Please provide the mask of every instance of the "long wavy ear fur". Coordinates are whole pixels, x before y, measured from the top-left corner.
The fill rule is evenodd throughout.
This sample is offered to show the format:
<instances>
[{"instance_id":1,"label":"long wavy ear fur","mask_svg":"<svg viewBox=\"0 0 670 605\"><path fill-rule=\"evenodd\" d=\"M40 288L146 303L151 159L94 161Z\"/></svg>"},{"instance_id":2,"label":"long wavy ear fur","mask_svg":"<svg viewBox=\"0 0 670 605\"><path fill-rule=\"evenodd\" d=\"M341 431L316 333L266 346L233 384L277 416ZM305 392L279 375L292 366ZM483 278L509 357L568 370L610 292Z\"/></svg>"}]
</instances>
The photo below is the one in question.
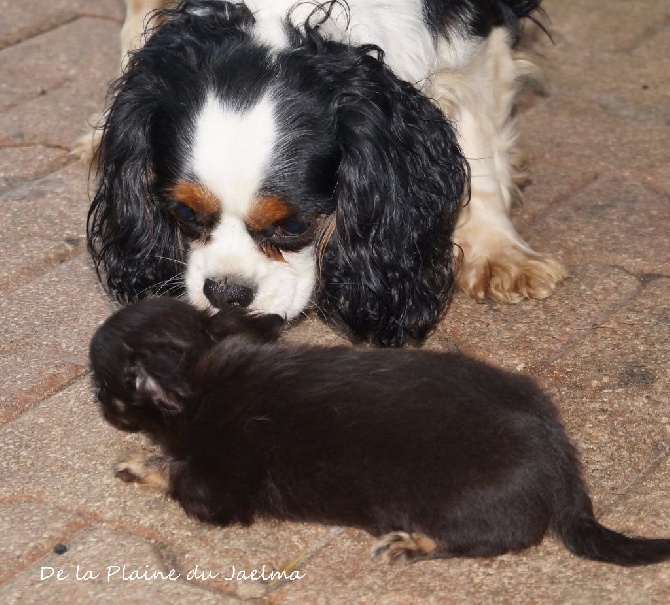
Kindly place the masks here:
<instances>
[{"instance_id":1,"label":"long wavy ear fur","mask_svg":"<svg viewBox=\"0 0 670 605\"><path fill-rule=\"evenodd\" d=\"M179 274L179 263L182 259L176 227L162 214L152 187L153 178L150 135L153 107L143 103L143 95L130 92L122 89L110 108L99 151L98 186L89 211L87 224L88 244L99 278L120 302L128 303L151 293L153 287ZM125 79L132 85L133 73Z\"/></svg>"},{"instance_id":2,"label":"long wavy ear fur","mask_svg":"<svg viewBox=\"0 0 670 605\"><path fill-rule=\"evenodd\" d=\"M469 180L468 166L459 148L453 128L436 105L410 84L399 79L384 65L380 50L370 46L355 48L325 41L309 30L306 34L318 59L320 74L334 91L334 109L342 158L339 166L335 225L321 260L320 308L330 315L339 317L355 336L383 346L400 346L408 340L423 340L450 300L455 273L452 239L454 216L467 189Z\"/></svg>"},{"instance_id":3,"label":"long wavy ear fur","mask_svg":"<svg viewBox=\"0 0 670 605\"><path fill-rule=\"evenodd\" d=\"M88 215L87 226L88 244L99 278L119 301L125 303L168 289L171 294L180 294L184 286L173 279L183 272L186 247L176 226L159 203L160 183L178 171L177 160L166 155L161 167L166 174L155 175L153 153L180 145L174 136L177 121L186 119L180 105L186 99L193 101L202 91L204 78L197 76L204 67L198 63L203 53L192 52L198 44L216 44L223 34L236 35L239 27L253 21L253 16L245 6L221 1L185 2L173 9L160 12L161 24L156 28L144 47L133 53L125 73L114 86L98 155L97 188ZM170 124L169 140L163 140L164 124ZM178 91L169 89L171 85L180 87Z\"/></svg>"}]
</instances>

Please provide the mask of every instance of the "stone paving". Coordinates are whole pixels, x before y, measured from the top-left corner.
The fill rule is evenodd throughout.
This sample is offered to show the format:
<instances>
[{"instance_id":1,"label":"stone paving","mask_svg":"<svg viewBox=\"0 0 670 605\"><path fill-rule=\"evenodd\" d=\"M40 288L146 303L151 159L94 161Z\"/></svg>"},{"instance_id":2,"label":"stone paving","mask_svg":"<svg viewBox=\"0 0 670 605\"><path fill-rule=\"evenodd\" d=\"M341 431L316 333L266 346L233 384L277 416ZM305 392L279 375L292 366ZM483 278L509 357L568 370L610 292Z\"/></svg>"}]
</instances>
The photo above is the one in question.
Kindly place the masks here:
<instances>
[{"instance_id":1,"label":"stone paving","mask_svg":"<svg viewBox=\"0 0 670 605\"><path fill-rule=\"evenodd\" d=\"M113 477L113 461L143 441L111 429L99 417L88 382L87 345L93 330L113 309L94 277L85 248L85 219L90 191L86 169L68 151L88 116L100 108L118 60L118 34L123 14L122 0L0 0L0 449L0 601L4 603L237 603L247 599L273 603L670 603L670 564L626 570L580 560L568 554L552 537L525 553L488 560L453 560L389 567L367 556L373 539L359 530L267 521L246 528L213 529L187 518L174 503L142 487L125 485ZM515 211L515 220L529 243L565 261L571 274L550 299L513 306L478 305L460 294L425 347L436 350L457 348L506 367L530 373L555 396L568 431L580 451L598 515L609 526L632 533L670 537L670 97L670 5L664 0L608 1L546 0L555 43L539 35L534 45L551 82L549 96L527 95L520 104L520 116L532 162L524 205ZM343 338L314 318L287 333L289 341L339 343ZM289 570L301 578L276 582L229 578L234 571ZM167 577L150 581L141 578L159 571ZM64 555L53 552L56 543L68 546Z\"/></svg>"}]
</instances>

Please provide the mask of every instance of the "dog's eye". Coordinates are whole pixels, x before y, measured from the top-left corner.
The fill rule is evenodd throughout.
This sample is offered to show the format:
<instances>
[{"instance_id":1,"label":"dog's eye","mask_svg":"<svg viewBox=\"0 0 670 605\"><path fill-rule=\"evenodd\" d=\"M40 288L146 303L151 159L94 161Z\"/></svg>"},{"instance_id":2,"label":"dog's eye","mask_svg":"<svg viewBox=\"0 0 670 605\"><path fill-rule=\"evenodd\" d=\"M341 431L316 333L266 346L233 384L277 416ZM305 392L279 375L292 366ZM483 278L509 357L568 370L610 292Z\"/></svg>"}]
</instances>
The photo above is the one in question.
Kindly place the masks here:
<instances>
[{"instance_id":1,"label":"dog's eye","mask_svg":"<svg viewBox=\"0 0 670 605\"><path fill-rule=\"evenodd\" d=\"M301 235L308 229L308 224L296 219L286 219L276 224L276 230L277 234L282 236L293 237Z\"/></svg>"},{"instance_id":2,"label":"dog's eye","mask_svg":"<svg viewBox=\"0 0 670 605\"><path fill-rule=\"evenodd\" d=\"M196 217L196 213L192 208L187 205L180 202L176 202L173 211L175 215L178 219L183 221L188 222L194 221Z\"/></svg>"}]
</instances>

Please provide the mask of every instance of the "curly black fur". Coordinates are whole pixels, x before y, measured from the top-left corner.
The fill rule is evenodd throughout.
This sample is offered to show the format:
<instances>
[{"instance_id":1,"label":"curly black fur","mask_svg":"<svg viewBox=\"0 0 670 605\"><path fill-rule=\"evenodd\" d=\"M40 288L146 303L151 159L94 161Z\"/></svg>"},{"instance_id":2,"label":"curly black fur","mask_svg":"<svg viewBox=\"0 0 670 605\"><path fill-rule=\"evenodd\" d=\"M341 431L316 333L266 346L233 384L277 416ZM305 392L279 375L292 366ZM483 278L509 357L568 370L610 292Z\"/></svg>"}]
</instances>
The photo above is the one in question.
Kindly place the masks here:
<instances>
[{"instance_id":1,"label":"curly black fur","mask_svg":"<svg viewBox=\"0 0 670 605\"><path fill-rule=\"evenodd\" d=\"M381 50L372 46L352 47L325 41L314 31L307 31L304 48L288 55L291 72L303 74L305 82L319 81L323 91L330 95L341 157L337 172L335 230L327 244L321 263L319 290L319 307L331 316L340 319L353 335L386 346L398 346L411 339L422 340L434 325L448 302L453 286L455 271L451 237L455 215L468 183L468 165L461 154L453 129L436 105L409 84L397 78L384 64Z\"/></svg>"}]
</instances>

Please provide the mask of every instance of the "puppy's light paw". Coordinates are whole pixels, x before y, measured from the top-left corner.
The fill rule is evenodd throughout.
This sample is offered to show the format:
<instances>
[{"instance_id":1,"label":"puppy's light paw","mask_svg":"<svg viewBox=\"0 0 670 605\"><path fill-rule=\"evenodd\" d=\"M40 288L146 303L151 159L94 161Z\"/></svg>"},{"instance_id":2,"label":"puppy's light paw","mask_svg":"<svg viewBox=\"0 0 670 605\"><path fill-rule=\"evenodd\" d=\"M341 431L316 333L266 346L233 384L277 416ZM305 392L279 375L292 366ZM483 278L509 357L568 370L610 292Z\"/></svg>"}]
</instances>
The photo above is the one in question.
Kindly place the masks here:
<instances>
[{"instance_id":1,"label":"puppy's light paw","mask_svg":"<svg viewBox=\"0 0 670 605\"><path fill-rule=\"evenodd\" d=\"M378 541L373 546L370 552L371 557L381 557L390 564L402 563L406 563L419 558L425 558L437 548L437 543L432 539L420 533L412 533L397 531L385 535Z\"/></svg>"},{"instance_id":2,"label":"puppy's light paw","mask_svg":"<svg viewBox=\"0 0 670 605\"><path fill-rule=\"evenodd\" d=\"M467 247L464 251L464 258L456 279L458 286L478 302L482 302L487 299L503 303L517 303L525 299L543 299L551 295L557 284L567 276L567 272L561 264L549 257L523 250L511 245L504 245L490 250L485 256L469 257Z\"/></svg>"},{"instance_id":3,"label":"puppy's light paw","mask_svg":"<svg viewBox=\"0 0 670 605\"><path fill-rule=\"evenodd\" d=\"M150 486L163 491L167 491L169 484L169 468L171 463L171 459L165 455L143 451L134 451L125 457L115 465L115 476L125 482L132 483L138 483Z\"/></svg>"}]
</instances>

